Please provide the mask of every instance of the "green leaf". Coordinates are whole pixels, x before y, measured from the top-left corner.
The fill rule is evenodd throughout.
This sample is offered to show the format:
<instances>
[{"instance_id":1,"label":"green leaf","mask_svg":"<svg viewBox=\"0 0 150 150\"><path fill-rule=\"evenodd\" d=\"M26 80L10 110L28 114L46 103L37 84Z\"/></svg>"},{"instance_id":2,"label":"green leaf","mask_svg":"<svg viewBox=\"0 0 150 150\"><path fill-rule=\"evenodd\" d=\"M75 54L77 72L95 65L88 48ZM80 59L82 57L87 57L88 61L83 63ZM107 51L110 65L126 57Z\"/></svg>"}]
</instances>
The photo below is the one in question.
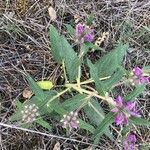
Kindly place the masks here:
<instances>
[{"instance_id":1,"label":"green leaf","mask_svg":"<svg viewBox=\"0 0 150 150\"><path fill-rule=\"evenodd\" d=\"M102 108L97 100L93 99L91 99L91 101L84 107L84 111L88 118L89 118L90 122L97 126L102 122L105 117L105 115ZM107 128L105 133L107 137L108 136L112 141L113 139L113 137L110 131L109 132L109 128Z\"/></svg>"},{"instance_id":2,"label":"green leaf","mask_svg":"<svg viewBox=\"0 0 150 150\"><path fill-rule=\"evenodd\" d=\"M118 68L114 74L109 78L106 80L102 81L103 85L105 86L105 90L108 91L111 89L112 89L112 87L120 81L121 81L125 73L125 72L122 68Z\"/></svg>"},{"instance_id":3,"label":"green leaf","mask_svg":"<svg viewBox=\"0 0 150 150\"><path fill-rule=\"evenodd\" d=\"M69 24L65 24L66 28L67 28L67 32L73 37L75 36L75 29Z\"/></svg>"},{"instance_id":4,"label":"green leaf","mask_svg":"<svg viewBox=\"0 0 150 150\"><path fill-rule=\"evenodd\" d=\"M64 60L67 72L69 76L69 80L72 81L76 79L78 72L78 68L80 64L80 60L75 52L72 47L66 39L65 37L59 35L59 34L54 26L51 26L50 29L50 38L51 44L52 56L53 54L55 61L56 59L56 62L61 64L63 60Z\"/></svg>"},{"instance_id":5,"label":"green leaf","mask_svg":"<svg viewBox=\"0 0 150 150\"><path fill-rule=\"evenodd\" d=\"M51 25L49 29L50 39L51 44L50 42L51 46L50 44L51 48L51 51L54 58L57 63L61 64L63 59L62 55L63 53L63 49L64 51L62 44L62 39L55 27Z\"/></svg>"},{"instance_id":6,"label":"green leaf","mask_svg":"<svg viewBox=\"0 0 150 150\"><path fill-rule=\"evenodd\" d=\"M104 134L107 130L110 125L114 122L114 114L110 112L110 113L107 114L103 120L96 129L94 133L94 137L100 136Z\"/></svg>"},{"instance_id":7,"label":"green leaf","mask_svg":"<svg viewBox=\"0 0 150 150\"><path fill-rule=\"evenodd\" d=\"M30 87L32 91L37 97L38 100L43 101L45 97L43 91L32 78L28 75L27 77L26 77Z\"/></svg>"},{"instance_id":8,"label":"green leaf","mask_svg":"<svg viewBox=\"0 0 150 150\"><path fill-rule=\"evenodd\" d=\"M65 63L66 69L69 76L69 80L71 81L75 80L78 74L78 68L80 64L80 60L75 52L72 48L70 44L68 42L63 36L61 39L63 50L63 56Z\"/></svg>"},{"instance_id":9,"label":"green leaf","mask_svg":"<svg viewBox=\"0 0 150 150\"><path fill-rule=\"evenodd\" d=\"M79 128L84 129L91 132L92 133L94 133L95 129L93 126L80 119L79 120Z\"/></svg>"},{"instance_id":10,"label":"green leaf","mask_svg":"<svg viewBox=\"0 0 150 150\"><path fill-rule=\"evenodd\" d=\"M95 81L96 88L99 93L101 93L101 95L105 95L106 91L105 92L104 86L100 80L99 79L98 71L97 67L93 64L92 63L88 58L87 62L90 69L90 74L91 78Z\"/></svg>"},{"instance_id":11,"label":"green leaf","mask_svg":"<svg viewBox=\"0 0 150 150\"><path fill-rule=\"evenodd\" d=\"M145 118L141 118L137 117L139 118L135 117L130 117L129 120L130 122L136 125L145 126L150 126L150 120L144 119Z\"/></svg>"},{"instance_id":12,"label":"green leaf","mask_svg":"<svg viewBox=\"0 0 150 150\"><path fill-rule=\"evenodd\" d=\"M93 23L94 18L94 14L93 13L89 15L86 21L86 25L91 26Z\"/></svg>"},{"instance_id":13,"label":"green leaf","mask_svg":"<svg viewBox=\"0 0 150 150\"><path fill-rule=\"evenodd\" d=\"M143 92L145 89L145 85L139 85L137 86L136 86L134 90L124 98L126 99L124 100L129 101L134 101L136 97L140 95L142 92L143 94Z\"/></svg>"},{"instance_id":14,"label":"green leaf","mask_svg":"<svg viewBox=\"0 0 150 150\"><path fill-rule=\"evenodd\" d=\"M121 43L119 44L118 45L114 51L110 52L104 56L98 61L95 63L97 64L95 64L98 69L99 78L100 76L101 78L104 77L111 76L118 67L120 67L121 64L128 48L128 44L124 44L124 45Z\"/></svg>"},{"instance_id":15,"label":"green leaf","mask_svg":"<svg viewBox=\"0 0 150 150\"><path fill-rule=\"evenodd\" d=\"M97 100L93 99L92 99L87 103L89 104L84 107L84 112L85 112L87 116L94 125L98 126L102 121L105 117L105 115L102 108L101 107Z\"/></svg>"},{"instance_id":16,"label":"green leaf","mask_svg":"<svg viewBox=\"0 0 150 150\"><path fill-rule=\"evenodd\" d=\"M69 99L65 100L66 101L61 104L63 108L64 107L66 110L71 111L75 111L77 109L86 102L85 100L87 96L88 95L83 94L80 94L76 95Z\"/></svg>"},{"instance_id":17,"label":"green leaf","mask_svg":"<svg viewBox=\"0 0 150 150\"><path fill-rule=\"evenodd\" d=\"M35 122L45 128L51 131L52 129L52 128L49 124L49 123L45 121L41 118L39 118L34 121Z\"/></svg>"}]
</instances>

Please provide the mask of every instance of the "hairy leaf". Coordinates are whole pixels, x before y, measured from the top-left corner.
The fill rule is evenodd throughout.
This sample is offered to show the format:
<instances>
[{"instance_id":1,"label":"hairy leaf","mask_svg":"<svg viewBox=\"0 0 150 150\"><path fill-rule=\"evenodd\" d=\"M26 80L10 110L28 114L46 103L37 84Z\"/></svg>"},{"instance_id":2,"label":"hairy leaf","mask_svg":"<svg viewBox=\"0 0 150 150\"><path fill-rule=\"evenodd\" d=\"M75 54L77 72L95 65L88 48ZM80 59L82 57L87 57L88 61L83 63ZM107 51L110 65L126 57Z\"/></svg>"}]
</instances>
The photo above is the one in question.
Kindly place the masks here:
<instances>
[{"instance_id":1,"label":"hairy leaf","mask_svg":"<svg viewBox=\"0 0 150 150\"><path fill-rule=\"evenodd\" d=\"M72 48L71 46L65 38L66 37L62 37L61 40L63 48L63 53L62 55L65 62L66 69L69 76L69 80L72 81L75 79L76 79L76 78L78 74L78 68L80 64L80 60L75 52Z\"/></svg>"},{"instance_id":2,"label":"hairy leaf","mask_svg":"<svg viewBox=\"0 0 150 150\"><path fill-rule=\"evenodd\" d=\"M90 74L91 78L95 81L96 88L99 93L101 93L101 95L105 95L106 91L104 88L104 86L100 80L99 79L98 71L97 67L93 64L92 63L90 60L87 60L88 65L90 69Z\"/></svg>"},{"instance_id":3,"label":"hairy leaf","mask_svg":"<svg viewBox=\"0 0 150 150\"><path fill-rule=\"evenodd\" d=\"M40 101L43 101L45 97L44 94L43 90L39 87L37 83L28 75L27 77L26 77L30 87L32 91L35 95L36 97L37 95L37 99Z\"/></svg>"},{"instance_id":4,"label":"hairy leaf","mask_svg":"<svg viewBox=\"0 0 150 150\"><path fill-rule=\"evenodd\" d=\"M88 95L83 94L79 94L75 96L73 96L73 97L66 100L64 100L66 101L61 104L66 110L70 111L74 111L86 102L85 100L87 96Z\"/></svg>"},{"instance_id":5,"label":"hairy leaf","mask_svg":"<svg viewBox=\"0 0 150 150\"><path fill-rule=\"evenodd\" d=\"M145 85L139 85L137 86L136 86L134 90L124 98L126 99L124 100L129 101L134 101L136 97L140 95L142 92L143 94L143 92L145 89Z\"/></svg>"},{"instance_id":6,"label":"hairy leaf","mask_svg":"<svg viewBox=\"0 0 150 150\"><path fill-rule=\"evenodd\" d=\"M129 120L130 122L136 125L145 126L150 126L150 120L144 119L144 118L130 117Z\"/></svg>"},{"instance_id":7,"label":"hairy leaf","mask_svg":"<svg viewBox=\"0 0 150 150\"><path fill-rule=\"evenodd\" d=\"M51 46L50 44L51 48L51 51L54 58L57 63L61 64L63 59L63 56L62 55L64 50L62 44L62 39L55 27L51 25L49 29L50 39L51 44L50 42Z\"/></svg>"},{"instance_id":8,"label":"hairy leaf","mask_svg":"<svg viewBox=\"0 0 150 150\"><path fill-rule=\"evenodd\" d=\"M102 108L98 102L98 101L94 99L90 99L92 100L84 107L84 111L87 116L92 124L96 125L97 126L102 122L105 117L105 115ZM112 140L113 138L111 132L109 131L109 127L108 129L107 127L106 132L104 132L106 135L107 136Z\"/></svg>"},{"instance_id":9,"label":"hairy leaf","mask_svg":"<svg viewBox=\"0 0 150 150\"><path fill-rule=\"evenodd\" d=\"M79 120L79 128L84 129L91 132L92 133L94 133L95 128L91 125L80 119Z\"/></svg>"},{"instance_id":10,"label":"hairy leaf","mask_svg":"<svg viewBox=\"0 0 150 150\"><path fill-rule=\"evenodd\" d=\"M112 113L108 113L103 120L96 129L94 133L94 137L100 136L104 134L107 130L109 126L113 123L114 119L114 114Z\"/></svg>"},{"instance_id":11,"label":"hairy leaf","mask_svg":"<svg viewBox=\"0 0 150 150\"><path fill-rule=\"evenodd\" d=\"M128 48L128 44L124 44L124 45L122 43L118 44L118 45L114 51L110 52L104 56L99 60L95 63L97 64L95 64L98 69L99 78L100 77L104 77L111 76L114 72L121 64Z\"/></svg>"},{"instance_id":12,"label":"hairy leaf","mask_svg":"<svg viewBox=\"0 0 150 150\"><path fill-rule=\"evenodd\" d=\"M49 123L42 119L43 118L39 118L34 121L35 122L45 128L51 131L52 128Z\"/></svg>"}]
</instances>

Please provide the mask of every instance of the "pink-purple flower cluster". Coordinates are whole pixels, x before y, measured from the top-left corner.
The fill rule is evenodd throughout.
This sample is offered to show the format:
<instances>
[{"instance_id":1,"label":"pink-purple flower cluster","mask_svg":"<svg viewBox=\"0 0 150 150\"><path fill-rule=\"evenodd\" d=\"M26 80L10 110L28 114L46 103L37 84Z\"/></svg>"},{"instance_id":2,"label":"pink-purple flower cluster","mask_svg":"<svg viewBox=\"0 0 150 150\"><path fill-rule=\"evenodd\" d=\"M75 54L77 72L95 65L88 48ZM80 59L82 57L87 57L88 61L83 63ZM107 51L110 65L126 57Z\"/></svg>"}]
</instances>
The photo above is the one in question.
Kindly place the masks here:
<instances>
[{"instance_id":1,"label":"pink-purple flower cluster","mask_svg":"<svg viewBox=\"0 0 150 150\"><path fill-rule=\"evenodd\" d=\"M73 113L75 112L71 112L68 114L63 116L63 119L61 121L63 124L63 126L61 127L65 128L69 128L70 130L73 129L77 129L78 127L79 121L78 120L78 116L77 112Z\"/></svg>"},{"instance_id":2,"label":"pink-purple flower cluster","mask_svg":"<svg viewBox=\"0 0 150 150\"><path fill-rule=\"evenodd\" d=\"M142 69L138 67L137 67L133 69L133 73L135 77L134 83L135 82L137 84L146 84L150 83L150 78L149 77L144 75Z\"/></svg>"},{"instance_id":3,"label":"pink-purple flower cluster","mask_svg":"<svg viewBox=\"0 0 150 150\"><path fill-rule=\"evenodd\" d=\"M137 139L136 137L135 134L133 134L129 133L123 144L124 150L136 150L136 144L135 146Z\"/></svg>"},{"instance_id":4,"label":"pink-purple flower cluster","mask_svg":"<svg viewBox=\"0 0 150 150\"><path fill-rule=\"evenodd\" d=\"M78 40L79 41L82 43L85 42L92 42L94 38L94 30L87 27L86 26L85 24L79 23L76 25L76 37Z\"/></svg>"},{"instance_id":5,"label":"pink-purple flower cluster","mask_svg":"<svg viewBox=\"0 0 150 150\"><path fill-rule=\"evenodd\" d=\"M115 116L115 121L116 125L127 125L128 123L128 118L131 116L140 117L140 116L137 110L136 109L135 102L127 102L126 104L121 96L118 96L115 101L116 103L116 107L115 107L110 111L117 113L116 118Z\"/></svg>"}]
</instances>

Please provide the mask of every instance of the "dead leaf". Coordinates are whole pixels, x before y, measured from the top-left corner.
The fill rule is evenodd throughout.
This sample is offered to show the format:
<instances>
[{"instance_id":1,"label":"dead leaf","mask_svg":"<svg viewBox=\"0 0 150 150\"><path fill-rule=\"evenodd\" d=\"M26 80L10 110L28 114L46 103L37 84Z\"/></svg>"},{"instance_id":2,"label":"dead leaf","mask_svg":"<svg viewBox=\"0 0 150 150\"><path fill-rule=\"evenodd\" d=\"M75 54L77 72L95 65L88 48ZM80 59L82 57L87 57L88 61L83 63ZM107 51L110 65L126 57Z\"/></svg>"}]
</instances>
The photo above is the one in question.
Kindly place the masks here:
<instances>
[{"instance_id":1,"label":"dead leaf","mask_svg":"<svg viewBox=\"0 0 150 150\"><path fill-rule=\"evenodd\" d=\"M48 9L48 12L50 17L52 21L56 20L57 17L56 12L54 8L50 6Z\"/></svg>"},{"instance_id":2,"label":"dead leaf","mask_svg":"<svg viewBox=\"0 0 150 150\"><path fill-rule=\"evenodd\" d=\"M30 99L33 94L31 90L28 88L26 88L24 89L22 94L24 98L29 99Z\"/></svg>"},{"instance_id":3,"label":"dead leaf","mask_svg":"<svg viewBox=\"0 0 150 150\"><path fill-rule=\"evenodd\" d=\"M54 146L53 150L60 150L60 143L58 141Z\"/></svg>"}]
</instances>

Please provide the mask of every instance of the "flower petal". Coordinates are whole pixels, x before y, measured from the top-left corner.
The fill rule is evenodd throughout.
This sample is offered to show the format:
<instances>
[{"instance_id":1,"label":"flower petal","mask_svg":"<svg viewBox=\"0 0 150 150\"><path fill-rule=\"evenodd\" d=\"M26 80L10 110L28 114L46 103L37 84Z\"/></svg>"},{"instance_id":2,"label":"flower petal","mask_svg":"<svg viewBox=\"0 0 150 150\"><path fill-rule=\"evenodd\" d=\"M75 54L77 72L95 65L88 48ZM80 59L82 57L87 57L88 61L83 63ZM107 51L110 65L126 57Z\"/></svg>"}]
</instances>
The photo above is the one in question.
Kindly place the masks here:
<instances>
[{"instance_id":1,"label":"flower petal","mask_svg":"<svg viewBox=\"0 0 150 150\"><path fill-rule=\"evenodd\" d=\"M135 107L135 102L128 102L125 108L128 110L133 110Z\"/></svg>"},{"instance_id":2,"label":"flower petal","mask_svg":"<svg viewBox=\"0 0 150 150\"><path fill-rule=\"evenodd\" d=\"M129 134L127 139L128 139L129 142L134 143L137 141L136 136L133 134Z\"/></svg>"},{"instance_id":3,"label":"flower petal","mask_svg":"<svg viewBox=\"0 0 150 150\"><path fill-rule=\"evenodd\" d=\"M120 107L124 106L123 105L123 99L120 95L115 99L117 100L115 100L117 105Z\"/></svg>"},{"instance_id":4,"label":"flower petal","mask_svg":"<svg viewBox=\"0 0 150 150\"><path fill-rule=\"evenodd\" d=\"M128 117L124 116L124 119L123 124L126 125L128 124Z\"/></svg>"},{"instance_id":5,"label":"flower petal","mask_svg":"<svg viewBox=\"0 0 150 150\"><path fill-rule=\"evenodd\" d=\"M145 84L150 83L149 78L149 77L142 76L139 78L139 82L142 84Z\"/></svg>"},{"instance_id":6,"label":"flower petal","mask_svg":"<svg viewBox=\"0 0 150 150\"><path fill-rule=\"evenodd\" d=\"M91 30L89 33L84 36L84 40L90 42L92 42L94 39L94 30Z\"/></svg>"},{"instance_id":7,"label":"flower petal","mask_svg":"<svg viewBox=\"0 0 150 150\"><path fill-rule=\"evenodd\" d=\"M71 127L77 129L78 125L77 121L71 121L70 123Z\"/></svg>"},{"instance_id":8,"label":"flower petal","mask_svg":"<svg viewBox=\"0 0 150 150\"><path fill-rule=\"evenodd\" d=\"M84 34L85 29L85 25L80 23L79 22L76 26L76 36L78 37L82 36L83 32Z\"/></svg>"},{"instance_id":9,"label":"flower petal","mask_svg":"<svg viewBox=\"0 0 150 150\"><path fill-rule=\"evenodd\" d=\"M142 74L143 73L141 68L139 67L137 67L133 69L133 72L135 76L140 77Z\"/></svg>"},{"instance_id":10,"label":"flower petal","mask_svg":"<svg viewBox=\"0 0 150 150\"><path fill-rule=\"evenodd\" d=\"M129 113L133 116L137 117L141 117L141 116L138 112L134 111L130 111Z\"/></svg>"},{"instance_id":11,"label":"flower petal","mask_svg":"<svg viewBox=\"0 0 150 150\"><path fill-rule=\"evenodd\" d=\"M118 113L115 119L115 121L116 125L120 125L123 124L125 116L121 111L120 113Z\"/></svg>"}]
</instances>

